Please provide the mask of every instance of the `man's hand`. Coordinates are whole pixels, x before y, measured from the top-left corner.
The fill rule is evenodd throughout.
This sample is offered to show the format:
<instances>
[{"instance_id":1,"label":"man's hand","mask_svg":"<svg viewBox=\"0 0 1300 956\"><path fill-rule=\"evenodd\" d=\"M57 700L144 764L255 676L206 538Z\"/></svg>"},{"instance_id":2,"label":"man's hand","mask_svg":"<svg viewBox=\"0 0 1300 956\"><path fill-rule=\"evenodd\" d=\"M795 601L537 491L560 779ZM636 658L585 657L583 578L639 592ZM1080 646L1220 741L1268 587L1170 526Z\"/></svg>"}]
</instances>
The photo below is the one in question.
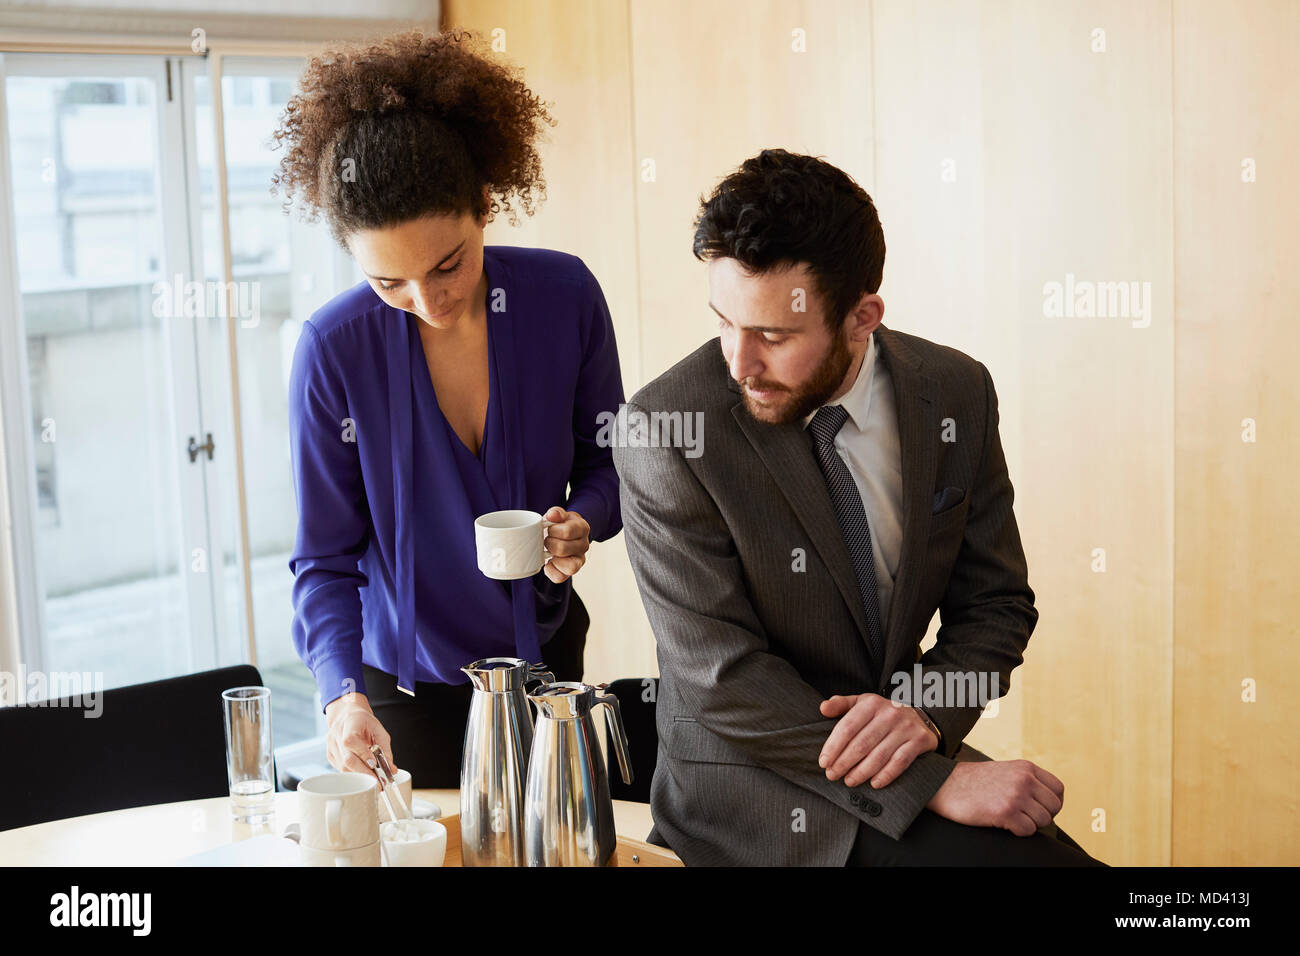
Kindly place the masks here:
<instances>
[{"instance_id":1,"label":"man's hand","mask_svg":"<svg viewBox=\"0 0 1300 956\"><path fill-rule=\"evenodd\" d=\"M868 780L875 789L887 786L900 776L918 755L938 749L938 739L912 707L872 693L845 696L835 695L821 703L820 710L825 717L841 717L824 744L819 761L831 781L843 776L846 786L855 787Z\"/></svg>"},{"instance_id":2,"label":"man's hand","mask_svg":"<svg viewBox=\"0 0 1300 956\"><path fill-rule=\"evenodd\" d=\"M568 511L558 506L553 506L544 515L545 520L554 522L547 530L544 545L549 555L544 565L544 570L548 578L558 584L575 574L584 565L590 545L590 526L580 514L574 511Z\"/></svg>"},{"instance_id":3,"label":"man's hand","mask_svg":"<svg viewBox=\"0 0 1300 956\"><path fill-rule=\"evenodd\" d=\"M925 808L952 821L966 825L1004 828L1019 836L1033 836L1039 828L1050 824L1063 805L1064 785L1057 777L1027 760L959 762Z\"/></svg>"}]
</instances>

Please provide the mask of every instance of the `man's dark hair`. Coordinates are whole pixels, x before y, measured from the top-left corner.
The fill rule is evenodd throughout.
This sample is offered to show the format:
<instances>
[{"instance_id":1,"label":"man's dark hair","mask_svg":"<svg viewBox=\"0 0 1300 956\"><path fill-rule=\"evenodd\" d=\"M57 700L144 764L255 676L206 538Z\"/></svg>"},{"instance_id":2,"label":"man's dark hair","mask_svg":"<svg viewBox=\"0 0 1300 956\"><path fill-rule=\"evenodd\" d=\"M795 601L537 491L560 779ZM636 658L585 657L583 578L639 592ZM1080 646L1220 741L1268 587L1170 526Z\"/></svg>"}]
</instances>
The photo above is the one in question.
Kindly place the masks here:
<instances>
[{"instance_id":1,"label":"man's dark hair","mask_svg":"<svg viewBox=\"0 0 1300 956\"><path fill-rule=\"evenodd\" d=\"M815 281L816 291L825 305L825 321L835 331L865 292L877 293L882 280L886 242L872 198L844 172L817 157L789 153L782 149L765 149L719 183L707 200L701 195L701 207L695 222L694 255L702 261L725 257L737 260L750 274L761 274L786 265L806 263Z\"/></svg>"}]
</instances>

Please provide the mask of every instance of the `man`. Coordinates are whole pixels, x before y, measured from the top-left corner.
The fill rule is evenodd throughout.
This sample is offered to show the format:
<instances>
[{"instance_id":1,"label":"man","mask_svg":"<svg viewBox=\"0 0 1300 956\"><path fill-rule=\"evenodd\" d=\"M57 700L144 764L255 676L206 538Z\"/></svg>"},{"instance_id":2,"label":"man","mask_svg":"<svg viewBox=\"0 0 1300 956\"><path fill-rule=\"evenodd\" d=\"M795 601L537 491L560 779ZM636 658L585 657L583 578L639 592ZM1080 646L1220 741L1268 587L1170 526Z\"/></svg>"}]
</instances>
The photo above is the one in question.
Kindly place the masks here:
<instances>
[{"instance_id":1,"label":"man","mask_svg":"<svg viewBox=\"0 0 1300 956\"><path fill-rule=\"evenodd\" d=\"M819 159L766 149L718 185L696 219L695 255L709 264L710 299L721 333L636 394L623 410L614 450L629 556L656 637L661 678L657 698L658 762L651 789L652 842L670 846L689 865L1098 864L1054 826L1065 791L1060 779L1027 761L993 761L962 743L988 699L1004 695L1038 617L1012 508L1013 492L1000 443L996 394L985 366L956 350L884 328L880 287L886 245L872 200L846 174ZM695 415L698 446L685 450L663 437L686 416ZM942 620L935 647L921 656L919 645L936 608ZM985 698L962 692L985 683Z\"/></svg>"}]
</instances>

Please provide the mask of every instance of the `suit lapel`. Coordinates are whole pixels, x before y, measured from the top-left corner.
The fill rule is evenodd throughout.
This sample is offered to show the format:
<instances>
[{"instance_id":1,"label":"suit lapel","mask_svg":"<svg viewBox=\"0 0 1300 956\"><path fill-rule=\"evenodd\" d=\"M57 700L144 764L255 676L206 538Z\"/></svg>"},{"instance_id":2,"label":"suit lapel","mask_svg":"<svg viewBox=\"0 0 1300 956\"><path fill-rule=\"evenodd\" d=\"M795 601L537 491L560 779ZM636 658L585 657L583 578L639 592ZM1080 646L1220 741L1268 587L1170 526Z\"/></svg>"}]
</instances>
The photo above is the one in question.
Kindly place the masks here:
<instances>
[{"instance_id":1,"label":"suit lapel","mask_svg":"<svg viewBox=\"0 0 1300 956\"><path fill-rule=\"evenodd\" d=\"M938 425L935 381L921 370L922 360L898 335L881 325L877 337L878 355L886 362L892 382L898 421L903 487L903 540L886 629L885 646L887 673L897 666L906 665L909 669L914 661L915 648L902 646L904 636L901 631L916 593L923 568L937 462Z\"/></svg>"},{"instance_id":2,"label":"suit lapel","mask_svg":"<svg viewBox=\"0 0 1300 956\"><path fill-rule=\"evenodd\" d=\"M869 645L867 622L849 552L834 512L827 486L813 454L810 438L799 423L778 426L756 422L746 410L742 400L731 409L733 415L783 493L833 577L854 618L863 641Z\"/></svg>"},{"instance_id":3,"label":"suit lapel","mask_svg":"<svg viewBox=\"0 0 1300 956\"><path fill-rule=\"evenodd\" d=\"M877 356L889 369L895 397L902 459L903 497L903 544L884 639L886 674L895 666L901 637L898 633L916 589L928 525L929 506L936 465L934 441L937 434L934 381L920 371L921 360L896 334L880 325L876 336ZM869 646L869 633L853 565L824 480L813 454L810 439L800 423L777 426L756 422L746 411L742 397L732 408L733 416L781 490L827 567L854 619L863 642ZM740 388L726 372L728 387L739 396Z\"/></svg>"}]
</instances>

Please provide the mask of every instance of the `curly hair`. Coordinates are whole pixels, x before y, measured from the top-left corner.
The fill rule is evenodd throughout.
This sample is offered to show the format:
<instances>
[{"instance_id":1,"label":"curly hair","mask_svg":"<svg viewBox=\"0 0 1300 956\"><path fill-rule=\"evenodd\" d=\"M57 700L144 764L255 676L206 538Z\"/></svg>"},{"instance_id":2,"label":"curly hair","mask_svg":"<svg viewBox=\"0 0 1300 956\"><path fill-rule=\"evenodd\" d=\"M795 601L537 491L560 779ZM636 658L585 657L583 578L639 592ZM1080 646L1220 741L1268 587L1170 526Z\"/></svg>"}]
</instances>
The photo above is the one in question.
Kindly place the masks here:
<instances>
[{"instance_id":1,"label":"curly hair","mask_svg":"<svg viewBox=\"0 0 1300 956\"><path fill-rule=\"evenodd\" d=\"M837 330L865 292L876 293L882 281L885 247L882 228L872 198L844 172L817 157L789 153L782 149L766 149L745 162L717 185L709 198L700 197L701 205L695 224L693 252L701 262L720 257L735 258L751 274L761 274L786 265L806 262L825 306L825 322L832 331Z\"/></svg>"},{"instance_id":2,"label":"curly hair","mask_svg":"<svg viewBox=\"0 0 1300 956\"><path fill-rule=\"evenodd\" d=\"M295 193L302 199L305 220L314 222L324 210L334 239L346 247L346 237L356 230L382 228L427 215L488 215L506 211L513 226L519 221L511 195L529 216L547 191L534 141L544 126L556 125L543 102L525 86L516 69L492 60L482 40L464 29L429 36L415 30L388 36L372 45L347 44L311 58L274 134L275 148L288 144L271 188L284 191L286 212Z\"/></svg>"}]
</instances>

